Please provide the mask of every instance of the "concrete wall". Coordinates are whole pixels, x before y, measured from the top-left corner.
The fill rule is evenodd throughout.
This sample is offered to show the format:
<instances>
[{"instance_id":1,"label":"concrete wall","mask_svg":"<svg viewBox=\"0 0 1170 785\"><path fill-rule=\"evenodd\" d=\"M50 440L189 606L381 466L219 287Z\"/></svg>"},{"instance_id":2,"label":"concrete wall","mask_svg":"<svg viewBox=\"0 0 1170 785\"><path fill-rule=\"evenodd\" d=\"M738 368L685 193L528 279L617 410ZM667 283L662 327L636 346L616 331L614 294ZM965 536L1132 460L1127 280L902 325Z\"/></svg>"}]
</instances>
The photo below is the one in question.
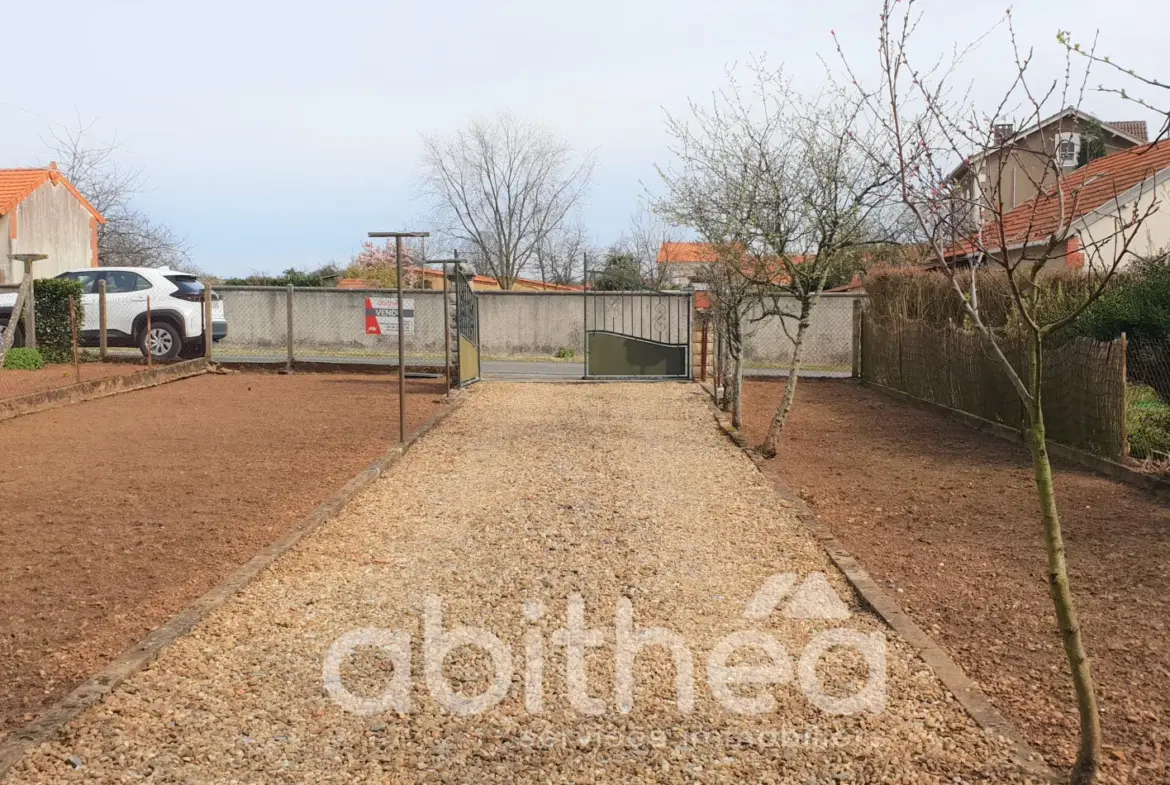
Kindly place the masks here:
<instances>
[{"instance_id":1,"label":"concrete wall","mask_svg":"<svg viewBox=\"0 0 1170 785\"><path fill-rule=\"evenodd\" d=\"M481 355L496 358L552 358L561 347L570 347L580 356L583 351L583 294L551 292L479 292ZM385 290L298 289L294 290L294 348L308 359L314 354L345 356L391 356L397 352L396 337L365 335L365 297L393 295ZM221 287L216 290L223 297L229 336L215 348L224 353L285 355L286 349L286 290L278 288L252 287ZM819 368L850 369L852 360L852 309L856 294L825 294L814 314L807 342L806 365ZM406 341L406 352L416 357L442 357L444 352L442 292L415 289L405 295L415 300L416 330ZM791 342L785 337L780 318L772 316L749 325L744 354L749 367L783 367L791 357Z\"/></svg>"},{"instance_id":2,"label":"concrete wall","mask_svg":"<svg viewBox=\"0 0 1170 785\"><path fill-rule=\"evenodd\" d=\"M30 253L47 254L49 258L35 263L34 278L52 277L67 270L93 266L92 247L91 213L82 205L65 185L46 182L22 201L16 209L16 239L10 242L9 253ZM9 278L11 282L18 283L23 277L23 263L13 263ZM10 234L10 224L6 223L4 235L7 239Z\"/></svg>"},{"instance_id":3,"label":"concrete wall","mask_svg":"<svg viewBox=\"0 0 1170 785\"><path fill-rule=\"evenodd\" d=\"M304 352L307 360L317 353L346 355L396 355L397 337L390 335L367 335L365 331L365 298L393 296L393 292L388 290L296 288L293 301L294 350ZM224 353L287 353L287 291L283 288L259 287L218 287L215 291L222 297L228 326L228 336L215 346ZM415 308L415 333L406 337L406 352L417 355L427 354L442 357L444 352L443 313L443 292L426 290L408 290L403 299L413 299Z\"/></svg>"},{"instance_id":4,"label":"concrete wall","mask_svg":"<svg viewBox=\"0 0 1170 785\"><path fill-rule=\"evenodd\" d=\"M481 354L488 357L526 356L551 357L562 347L572 348L579 357L583 352L583 295L575 293L537 292L485 292L478 292L480 310Z\"/></svg>"},{"instance_id":5,"label":"concrete wall","mask_svg":"<svg viewBox=\"0 0 1170 785\"><path fill-rule=\"evenodd\" d=\"M826 293L821 296L819 303L812 314L810 328L805 340L804 366L810 370L850 370L852 362L853 330L853 302L864 295ZM745 324L744 358L747 368L784 367L791 361L793 344L785 332L785 320L778 316L770 316L760 319L761 309L756 307ZM781 302L783 312L795 316L799 310L794 298ZM787 322L787 330L795 337L797 324L795 318Z\"/></svg>"}]
</instances>

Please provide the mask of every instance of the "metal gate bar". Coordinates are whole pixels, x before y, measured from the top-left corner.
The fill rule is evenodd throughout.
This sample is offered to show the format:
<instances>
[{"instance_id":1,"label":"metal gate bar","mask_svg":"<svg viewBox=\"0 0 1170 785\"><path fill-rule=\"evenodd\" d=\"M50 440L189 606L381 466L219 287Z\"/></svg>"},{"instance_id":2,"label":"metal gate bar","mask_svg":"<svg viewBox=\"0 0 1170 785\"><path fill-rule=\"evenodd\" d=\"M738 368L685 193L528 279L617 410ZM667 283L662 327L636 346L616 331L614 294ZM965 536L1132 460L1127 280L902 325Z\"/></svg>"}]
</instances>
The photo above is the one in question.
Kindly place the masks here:
<instances>
[{"instance_id":1,"label":"metal gate bar","mask_svg":"<svg viewBox=\"0 0 1170 785\"><path fill-rule=\"evenodd\" d=\"M677 379L690 377L692 365L691 313L693 309L692 293L685 292L597 292L585 291L585 377L593 379L622 379L645 378Z\"/></svg>"}]
</instances>

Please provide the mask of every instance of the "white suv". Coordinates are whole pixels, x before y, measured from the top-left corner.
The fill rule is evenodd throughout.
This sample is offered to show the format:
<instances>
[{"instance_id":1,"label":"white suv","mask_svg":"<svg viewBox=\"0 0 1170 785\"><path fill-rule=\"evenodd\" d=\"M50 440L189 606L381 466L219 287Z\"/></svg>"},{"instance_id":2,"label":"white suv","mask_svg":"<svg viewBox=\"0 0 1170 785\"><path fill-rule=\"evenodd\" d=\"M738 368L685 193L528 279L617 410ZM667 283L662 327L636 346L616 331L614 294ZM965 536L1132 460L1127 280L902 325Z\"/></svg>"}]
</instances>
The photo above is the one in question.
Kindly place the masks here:
<instances>
[{"instance_id":1,"label":"white suv","mask_svg":"<svg viewBox=\"0 0 1170 785\"><path fill-rule=\"evenodd\" d=\"M104 280L106 284L107 342L110 347L136 347L155 359L171 359L181 355L195 356L203 352L203 284L192 274L165 268L97 267L70 271L60 274L56 278L77 280L83 284L83 315L79 330L79 342L84 346L99 346L100 323L98 282ZM213 341L219 341L228 334L222 299L212 291L212 317L211 334ZM15 294L0 295L0 323L6 324L15 305ZM150 314L150 331L146 329L148 303ZM18 331L14 341L20 346L22 336Z\"/></svg>"}]
</instances>

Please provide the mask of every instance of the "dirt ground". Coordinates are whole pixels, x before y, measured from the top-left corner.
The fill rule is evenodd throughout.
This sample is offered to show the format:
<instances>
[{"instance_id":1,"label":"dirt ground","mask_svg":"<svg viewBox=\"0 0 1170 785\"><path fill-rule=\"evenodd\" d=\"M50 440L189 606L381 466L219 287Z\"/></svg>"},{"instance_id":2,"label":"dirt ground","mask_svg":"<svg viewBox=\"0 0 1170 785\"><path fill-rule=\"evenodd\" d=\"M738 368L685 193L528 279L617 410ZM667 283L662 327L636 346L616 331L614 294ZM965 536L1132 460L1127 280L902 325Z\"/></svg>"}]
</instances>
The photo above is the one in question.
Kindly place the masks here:
<instances>
[{"instance_id":1,"label":"dirt ground","mask_svg":"<svg viewBox=\"0 0 1170 785\"><path fill-rule=\"evenodd\" d=\"M687 384L491 384L472 388L464 405L361 496L188 634L163 651L153 667L130 677L102 702L81 714L54 740L28 751L4 781L9 785L45 785L72 782L556 785L587 783L825 784L1023 782L1006 744L975 726L908 646L852 601L846 582L792 510L716 427L697 389ZM759 685L729 684L728 660L768 666ZM874 690L858 704L830 709L821 698L856 695L877 675Z\"/></svg>"},{"instance_id":2,"label":"dirt ground","mask_svg":"<svg viewBox=\"0 0 1170 785\"><path fill-rule=\"evenodd\" d=\"M1075 754L1076 718L1069 678L1045 582L1046 563L1026 450L848 382L801 380L795 411L771 470L793 488L882 584L892 587L905 610L941 644L1053 765L1066 766ZM1055 476L1073 584L1099 689L1109 778L1116 782L1162 783L1168 781L1170 736L1170 604L1170 507L1145 492L1074 467L1060 466ZM752 381L745 386L745 432L758 442L781 396L784 382Z\"/></svg>"},{"instance_id":3,"label":"dirt ground","mask_svg":"<svg viewBox=\"0 0 1170 785\"><path fill-rule=\"evenodd\" d=\"M0 369L0 400L12 398L67 386L77 383L77 376L74 366L67 364L53 364L36 371L24 370ZM80 364L80 378L82 382L115 375L132 373L145 370L145 365L118 363L85 362Z\"/></svg>"},{"instance_id":4,"label":"dirt ground","mask_svg":"<svg viewBox=\"0 0 1170 785\"><path fill-rule=\"evenodd\" d=\"M199 376L153 388L30 415L0 423L5 470L0 476L0 671L0 736L24 723L248 559L392 445L397 439L396 377L360 374L240 374ZM437 411L443 382L408 383L408 426L413 431Z\"/></svg>"}]
</instances>

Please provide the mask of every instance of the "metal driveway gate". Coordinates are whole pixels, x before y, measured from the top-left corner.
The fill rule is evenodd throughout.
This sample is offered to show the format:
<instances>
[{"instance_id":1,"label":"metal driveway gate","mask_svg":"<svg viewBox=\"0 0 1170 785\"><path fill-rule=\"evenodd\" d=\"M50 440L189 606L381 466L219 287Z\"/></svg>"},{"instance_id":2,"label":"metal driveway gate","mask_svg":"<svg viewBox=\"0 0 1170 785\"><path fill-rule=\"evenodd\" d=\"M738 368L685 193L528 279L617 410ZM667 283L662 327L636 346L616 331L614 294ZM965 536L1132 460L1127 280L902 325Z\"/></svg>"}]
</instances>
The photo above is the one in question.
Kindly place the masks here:
<instances>
[{"instance_id":1,"label":"metal driveway gate","mask_svg":"<svg viewBox=\"0 0 1170 785\"><path fill-rule=\"evenodd\" d=\"M585 297L585 378L690 378L692 292L586 292Z\"/></svg>"},{"instance_id":2,"label":"metal driveway gate","mask_svg":"<svg viewBox=\"0 0 1170 785\"><path fill-rule=\"evenodd\" d=\"M471 287L471 283L457 266L454 276L456 295L456 323L458 370L459 386L466 386L480 379L480 356L479 307L478 298Z\"/></svg>"}]
</instances>

